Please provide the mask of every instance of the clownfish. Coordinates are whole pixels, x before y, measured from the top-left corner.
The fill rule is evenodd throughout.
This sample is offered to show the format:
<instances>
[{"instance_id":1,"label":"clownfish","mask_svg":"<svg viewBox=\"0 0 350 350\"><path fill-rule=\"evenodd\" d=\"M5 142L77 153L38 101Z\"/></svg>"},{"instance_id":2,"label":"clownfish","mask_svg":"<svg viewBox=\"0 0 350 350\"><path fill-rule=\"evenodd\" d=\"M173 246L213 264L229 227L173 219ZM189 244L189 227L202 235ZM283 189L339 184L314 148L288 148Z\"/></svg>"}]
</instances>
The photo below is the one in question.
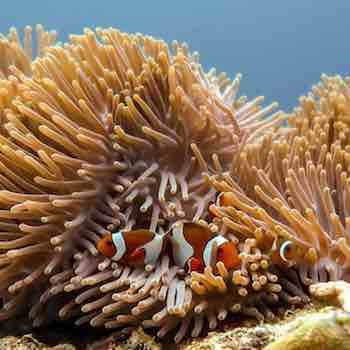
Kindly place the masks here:
<instances>
[{"instance_id":1,"label":"clownfish","mask_svg":"<svg viewBox=\"0 0 350 350\"><path fill-rule=\"evenodd\" d=\"M287 240L283 242L282 242L279 248L274 249L272 253L271 257L273 264L286 267L290 266L293 262L293 257L295 256L296 252L296 247L291 240Z\"/></svg>"},{"instance_id":2,"label":"clownfish","mask_svg":"<svg viewBox=\"0 0 350 350\"><path fill-rule=\"evenodd\" d=\"M175 264L189 271L203 272L203 271L206 266L210 266L214 245L217 247L215 263L222 262L228 270L239 267L240 259L238 255L237 249L233 242L229 241L224 237L211 232L208 228L198 224L189 222L177 222L172 227L170 235L170 240Z\"/></svg>"},{"instance_id":3,"label":"clownfish","mask_svg":"<svg viewBox=\"0 0 350 350\"><path fill-rule=\"evenodd\" d=\"M234 194L231 192L223 192L218 195L216 203L218 205L216 206L221 206L226 207L233 206L234 204Z\"/></svg>"},{"instance_id":4,"label":"clownfish","mask_svg":"<svg viewBox=\"0 0 350 350\"><path fill-rule=\"evenodd\" d=\"M112 260L124 263L130 266L142 266L150 264L155 264L163 250L164 242L164 237L152 231L143 229L137 229L139 230L121 231L109 234L103 237L97 244L98 251Z\"/></svg>"},{"instance_id":5,"label":"clownfish","mask_svg":"<svg viewBox=\"0 0 350 350\"><path fill-rule=\"evenodd\" d=\"M208 208L208 217L209 221L212 221L216 216L215 208L213 211L213 208L218 207L216 208L224 207L228 207L233 206L234 202L233 201L233 193L231 192L223 192L219 194L218 193L215 200L210 202Z\"/></svg>"}]
</instances>

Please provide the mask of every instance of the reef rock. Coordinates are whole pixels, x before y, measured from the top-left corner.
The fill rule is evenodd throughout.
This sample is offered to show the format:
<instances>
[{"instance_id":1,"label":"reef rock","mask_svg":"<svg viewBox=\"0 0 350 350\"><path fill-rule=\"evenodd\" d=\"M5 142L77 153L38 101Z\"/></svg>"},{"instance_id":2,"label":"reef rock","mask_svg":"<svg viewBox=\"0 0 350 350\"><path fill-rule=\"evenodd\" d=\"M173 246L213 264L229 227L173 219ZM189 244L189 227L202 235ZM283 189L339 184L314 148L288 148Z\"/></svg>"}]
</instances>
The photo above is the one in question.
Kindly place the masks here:
<instances>
[{"instance_id":1,"label":"reef rock","mask_svg":"<svg viewBox=\"0 0 350 350\"><path fill-rule=\"evenodd\" d=\"M274 323L253 324L251 320L242 322L240 327L228 327L225 331L211 333L206 337L185 342L177 347L182 350L305 350L341 350L350 349L350 313L339 306L346 307L350 299L350 285L342 281L334 283L324 283L313 286L310 291L314 298L312 306L306 310L289 310L285 317ZM76 350L80 349L97 350L156 350L164 348L168 350L176 349L170 338L167 343L157 343L155 337L144 333L142 329L125 328L104 338L85 341L79 335L78 339L68 339L62 335L62 344L47 346L40 335L40 341L36 339L37 335L26 335L21 337L7 336L0 339L0 350L6 349L37 350L52 349ZM57 340L57 332L51 328L47 334L56 333L55 338ZM52 339L46 339L52 344Z\"/></svg>"}]
</instances>

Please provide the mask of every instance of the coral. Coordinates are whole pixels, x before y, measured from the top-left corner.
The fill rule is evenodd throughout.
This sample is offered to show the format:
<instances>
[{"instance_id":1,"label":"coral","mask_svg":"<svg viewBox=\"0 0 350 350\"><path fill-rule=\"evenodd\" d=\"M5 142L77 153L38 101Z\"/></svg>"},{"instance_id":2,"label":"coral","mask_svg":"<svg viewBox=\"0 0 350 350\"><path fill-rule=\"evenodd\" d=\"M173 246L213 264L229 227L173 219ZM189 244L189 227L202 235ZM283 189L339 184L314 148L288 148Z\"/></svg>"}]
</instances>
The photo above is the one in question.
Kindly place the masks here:
<instances>
[{"instance_id":1,"label":"coral","mask_svg":"<svg viewBox=\"0 0 350 350\"><path fill-rule=\"evenodd\" d=\"M252 282L246 283L245 277L227 270L219 264L216 271L209 267L203 274L189 276L166 254L153 266L138 268L113 263L100 255L95 246L100 238L118 229L147 228L162 234L176 221L184 219L200 223L215 231L216 225L210 225L209 204L215 199L216 191L208 180L209 176L231 170L233 160L246 145L264 138L264 133L271 133L283 123L285 115L278 113L266 118L276 104L261 109L262 96L248 102L245 97L236 98L241 76L232 81L214 71L205 73L198 61L198 55L188 52L187 46L175 43L172 52L164 42L146 36L125 34L113 29L97 29L97 35L89 29L82 36L74 35L65 46L51 46L54 36L46 34L45 44L39 51L39 57L27 68L20 64L8 67L12 61L5 62L4 79L0 82L7 99L1 109L3 121L0 131L0 228L0 293L4 304L0 314L1 321L28 311L35 327L56 318L74 320L76 325L86 324L113 328L128 324L159 328L158 336L163 336L176 328L175 341L180 341L192 328L192 336L198 336L207 325L212 329L227 316L228 309L243 312L261 319L263 315L253 306L260 303L263 314L273 317L267 305L276 304L281 287L275 284L276 276L266 270L270 263L258 252L253 239L243 243L242 269L251 274ZM16 40L10 41L13 52L26 52L24 62L29 65L28 49L22 50Z\"/></svg>"}]
</instances>

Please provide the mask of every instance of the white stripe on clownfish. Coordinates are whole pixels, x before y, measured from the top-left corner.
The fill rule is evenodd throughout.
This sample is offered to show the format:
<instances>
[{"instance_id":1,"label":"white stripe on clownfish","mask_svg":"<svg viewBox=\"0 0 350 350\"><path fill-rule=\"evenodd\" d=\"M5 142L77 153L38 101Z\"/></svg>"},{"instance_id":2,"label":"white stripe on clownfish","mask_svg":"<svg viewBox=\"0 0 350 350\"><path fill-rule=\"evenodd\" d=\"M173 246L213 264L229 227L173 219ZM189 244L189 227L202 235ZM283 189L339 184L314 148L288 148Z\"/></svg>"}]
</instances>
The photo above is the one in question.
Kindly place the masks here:
<instances>
[{"instance_id":1,"label":"white stripe on clownfish","mask_svg":"<svg viewBox=\"0 0 350 350\"><path fill-rule=\"evenodd\" d=\"M145 264L154 264L158 259L161 253L163 245L164 236L158 234L154 232L152 232L154 236L153 239L143 245L139 246L138 249L144 249L145 254L144 261ZM115 261L121 260L127 252L127 243L123 234L124 233L126 234L127 232L119 231L112 234L113 245L114 244L116 248L116 253L111 259Z\"/></svg>"},{"instance_id":2,"label":"white stripe on clownfish","mask_svg":"<svg viewBox=\"0 0 350 350\"><path fill-rule=\"evenodd\" d=\"M184 223L182 222L178 222L173 225L171 238L173 254L175 264L181 267L184 267L189 259L194 255L194 251L193 247L189 244L185 238L183 233L183 229Z\"/></svg>"},{"instance_id":3,"label":"white stripe on clownfish","mask_svg":"<svg viewBox=\"0 0 350 350\"><path fill-rule=\"evenodd\" d=\"M210 266L211 259L214 242L217 246L218 247L224 243L228 242L228 240L222 236L220 235L217 236L213 238L207 243L203 253L203 259L205 266Z\"/></svg>"},{"instance_id":4,"label":"white stripe on clownfish","mask_svg":"<svg viewBox=\"0 0 350 350\"><path fill-rule=\"evenodd\" d=\"M145 256L144 260L145 264L155 264L158 259L161 253L163 245L163 241L164 237L160 235L155 233L155 235L153 239L149 242L140 247L141 249L142 247L145 251Z\"/></svg>"},{"instance_id":5,"label":"white stripe on clownfish","mask_svg":"<svg viewBox=\"0 0 350 350\"><path fill-rule=\"evenodd\" d=\"M122 232L117 232L112 234L112 239L114 244L116 248L116 253L111 259L115 261L118 261L123 258L123 257L127 250L126 245Z\"/></svg>"}]
</instances>

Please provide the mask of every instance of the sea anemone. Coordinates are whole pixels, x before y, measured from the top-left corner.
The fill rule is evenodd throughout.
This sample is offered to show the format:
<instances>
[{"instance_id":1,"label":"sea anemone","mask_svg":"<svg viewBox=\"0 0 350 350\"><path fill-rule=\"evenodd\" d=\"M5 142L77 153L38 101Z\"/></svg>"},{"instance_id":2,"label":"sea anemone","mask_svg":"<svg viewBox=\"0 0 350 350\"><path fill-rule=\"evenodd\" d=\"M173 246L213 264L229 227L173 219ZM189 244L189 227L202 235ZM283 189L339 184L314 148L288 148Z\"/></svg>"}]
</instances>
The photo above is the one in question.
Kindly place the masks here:
<instances>
[{"instance_id":1,"label":"sea anemone","mask_svg":"<svg viewBox=\"0 0 350 350\"><path fill-rule=\"evenodd\" d=\"M19 34L15 28L11 28L7 36L0 33L0 55L1 59L0 64L0 79L8 78L11 74L10 67L13 66L17 67L21 72L28 76L32 75L32 59L36 57L42 57L48 48L56 43L57 35L56 31L45 31L43 25L36 25L36 36L33 37L32 32L32 27L28 26L24 27L23 45L21 42ZM37 41L34 43L34 38ZM36 50L33 49L35 45Z\"/></svg>"},{"instance_id":2,"label":"sea anemone","mask_svg":"<svg viewBox=\"0 0 350 350\"><path fill-rule=\"evenodd\" d=\"M24 27L23 45L21 41L20 36L15 28L11 28L7 36L0 33L0 111L1 128L5 122L4 114L9 106L10 108L12 99L18 94L18 82L11 72L11 70L19 70L27 76L31 76L33 71L32 66L32 60L38 57L42 57L45 53L48 47L52 46L56 43L57 35L56 31L46 31L42 25L36 25L36 35L32 36L32 27L28 26Z\"/></svg>"},{"instance_id":3,"label":"sea anemone","mask_svg":"<svg viewBox=\"0 0 350 350\"><path fill-rule=\"evenodd\" d=\"M217 203L209 209L217 216L214 220L219 229L234 234L239 241L244 241L253 234L258 248L264 249L271 260L276 276L283 289L284 299L298 296L305 300L305 287L318 282L349 280L350 262L350 243L349 234L350 198L348 117L350 103L348 82L339 77L330 77L322 76L322 81L308 96L300 98L301 104L289 117L288 126L271 136L266 136L264 142L246 146L235 165L235 171L231 174L210 176L210 181L216 189L222 193Z\"/></svg>"},{"instance_id":4,"label":"sea anemone","mask_svg":"<svg viewBox=\"0 0 350 350\"><path fill-rule=\"evenodd\" d=\"M198 55L189 53L186 45L174 43L172 52L163 41L146 36L125 34L113 29L97 29L97 35L89 29L81 36L73 35L65 46L53 45L53 36L46 34L45 53L30 63L29 50L22 50L17 40L10 40L4 45L10 57L3 63L1 87L6 99L1 108L3 122L0 129L0 227L0 292L3 302L0 319L4 320L27 311L36 326L49 321L58 315L61 319L73 318L77 325L88 323L93 326L117 327L126 324L141 324L146 327L159 327L159 337L176 328L175 341L181 340L192 324L192 336L200 335L208 320L209 329L226 317L228 309L262 317L258 310L250 305L261 305L266 314L271 314L266 305L275 303L280 286L274 284L275 274L266 271L269 257L259 252L254 239L243 242L242 269L252 277L252 282L245 277L227 270L221 265L206 268L203 274L187 275L183 269L173 263L171 256L165 253L155 265L138 268L114 263L99 254L95 244L112 230L142 228L163 234L179 220L194 221L215 231L218 226L210 224L209 204L216 200L217 191L209 180L211 176L233 171L234 161L246 145L261 139L281 125L286 115L278 113L266 118L276 104L261 109L262 96L248 102L245 97L236 98L239 88L240 74L231 82L224 74L216 75L215 69L206 74L198 61ZM248 302L241 307L242 299Z\"/></svg>"}]
</instances>

